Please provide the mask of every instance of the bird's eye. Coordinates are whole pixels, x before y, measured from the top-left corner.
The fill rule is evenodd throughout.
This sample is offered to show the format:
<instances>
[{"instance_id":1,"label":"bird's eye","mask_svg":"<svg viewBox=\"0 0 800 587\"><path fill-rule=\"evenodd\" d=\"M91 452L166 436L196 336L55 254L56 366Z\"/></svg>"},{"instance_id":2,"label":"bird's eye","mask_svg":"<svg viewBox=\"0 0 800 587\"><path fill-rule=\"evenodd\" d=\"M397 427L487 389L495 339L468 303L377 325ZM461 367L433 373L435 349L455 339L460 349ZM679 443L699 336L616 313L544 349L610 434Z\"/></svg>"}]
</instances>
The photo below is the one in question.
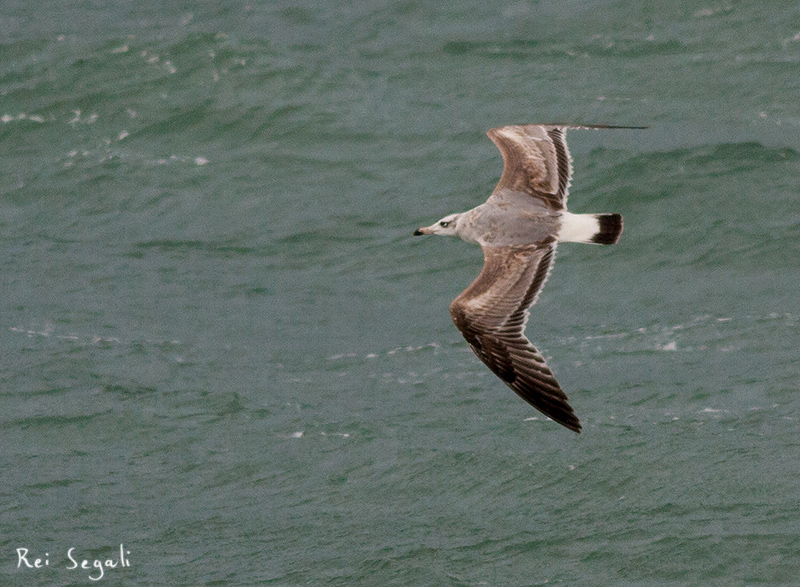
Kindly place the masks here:
<instances>
[{"instance_id":1,"label":"bird's eye","mask_svg":"<svg viewBox=\"0 0 800 587\"><path fill-rule=\"evenodd\" d=\"M445 228L449 226L450 224L450 222L448 221L442 221L438 224L440 224L440 226Z\"/></svg>"}]
</instances>

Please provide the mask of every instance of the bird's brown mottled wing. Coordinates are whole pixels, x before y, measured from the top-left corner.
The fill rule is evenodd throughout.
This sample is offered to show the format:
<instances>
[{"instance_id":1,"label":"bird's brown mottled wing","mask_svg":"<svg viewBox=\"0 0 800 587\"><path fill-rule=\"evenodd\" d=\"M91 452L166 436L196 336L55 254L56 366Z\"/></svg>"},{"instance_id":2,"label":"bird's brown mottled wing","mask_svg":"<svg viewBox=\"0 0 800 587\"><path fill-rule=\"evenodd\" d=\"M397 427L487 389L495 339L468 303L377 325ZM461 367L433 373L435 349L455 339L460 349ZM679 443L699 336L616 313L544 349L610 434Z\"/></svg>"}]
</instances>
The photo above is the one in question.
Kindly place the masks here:
<instances>
[{"instance_id":1,"label":"bird's brown mottled wing","mask_svg":"<svg viewBox=\"0 0 800 587\"><path fill-rule=\"evenodd\" d=\"M494 192L507 189L528 194L539 200L547 207L553 210L565 210L572 171L571 159L565 139L566 127L549 125L513 125L490 129L487 134L501 152L504 162L503 172Z\"/></svg>"},{"instance_id":2,"label":"bird's brown mottled wing","mask_svg":"<svg viewBox=\"0 0 800 587\"><path fill-rule=\"evenodd\" d=\"M555 421L576 432L580 432L581 425L566 396L542 356L526 337L524 331L528 316L528 309L535 301L548 276L554 257L555 239L540 244L521 247L484 247L484 266L479 276L450 306L451 317L477 356L502 380L528 403Z\"/></svg>"},{"instance_id":3,"label":"bird's brown mottled wing","mask_svg":"<svg viewBox=\"0 0 800 587\"><path fill-rule=\"evenodd\" d=\"M643 129L648 127L636 126L552 124L532 124L530 125L510 125L491 129L486 133L499 149L504 159L504 168L500 180L493 193L497 193L507 189L528 194L552 210L565 210L572 173L572 161L565 138L567 129Z\"/></svg>"}]
</instances>

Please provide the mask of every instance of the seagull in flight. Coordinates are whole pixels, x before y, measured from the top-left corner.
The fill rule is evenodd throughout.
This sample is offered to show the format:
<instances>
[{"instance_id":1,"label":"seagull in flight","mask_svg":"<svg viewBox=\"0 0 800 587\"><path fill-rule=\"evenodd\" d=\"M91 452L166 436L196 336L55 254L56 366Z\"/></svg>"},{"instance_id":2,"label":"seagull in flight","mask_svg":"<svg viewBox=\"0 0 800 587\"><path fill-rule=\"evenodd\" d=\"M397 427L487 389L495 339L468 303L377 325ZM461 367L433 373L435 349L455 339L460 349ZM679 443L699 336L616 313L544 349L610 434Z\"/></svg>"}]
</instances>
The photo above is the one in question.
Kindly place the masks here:
<instances>
[{"instance_id":1,"label":"seagull in flight","mask_svg":"<svg viewBox=\"0 0 800 587\"><path fill-rule=\"evenodd\" d=\"M591 125L547 125L531 124L506 126L490 129L487 134L501 152L505 164L499 182L486 202L468 211L449 215L430 226L417 229L413 235L435 235L454 236L481 246L485 263L478 277L450 304L450 313L453 321L479 359L520 397L554 421L577 433L581 431L581 423L544 358L524 334L530 308L535 302L551 271L558 242L573 242L608 245L618 242L623 228L623 220L620 214L572 214L566 207L572 172L572 161L565 139L566 129L645 128Z\"/></svg>"}]
</instances>

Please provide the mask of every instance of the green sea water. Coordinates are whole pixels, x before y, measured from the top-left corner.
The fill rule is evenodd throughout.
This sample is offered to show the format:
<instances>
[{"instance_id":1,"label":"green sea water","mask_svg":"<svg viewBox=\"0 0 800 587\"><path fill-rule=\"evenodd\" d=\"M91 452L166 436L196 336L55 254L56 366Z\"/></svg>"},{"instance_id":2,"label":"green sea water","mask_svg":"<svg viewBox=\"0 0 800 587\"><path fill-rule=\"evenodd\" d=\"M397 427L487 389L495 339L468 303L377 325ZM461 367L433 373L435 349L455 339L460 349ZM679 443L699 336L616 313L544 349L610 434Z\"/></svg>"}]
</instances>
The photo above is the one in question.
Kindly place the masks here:
<instances>
[{"instance_id":1,"label":"green sea water","mask_svg":"<svg viewBox=\"0 0 800 587\"><path fill-rule=\"evenodd\" d=\"M0 12L0 584L18 586L87 585L464 585L679 586L683 585L800 585L800 365L800 5L796 2L465 1L331 2L254 0L248 3L4 2ZM649 130L569 131L575 170L569 205L572 212L620 212L626 229L616 247L564 245L526 331L547 357L585 427L579 436L545 419L513 394L476 359L449 319L447 306L481 270L480 249L457 240L412 238L413 229L483 202L501 174L501 156L483 133L495 125L541 122L647 125Z\"/></svg>"}]
</instances>

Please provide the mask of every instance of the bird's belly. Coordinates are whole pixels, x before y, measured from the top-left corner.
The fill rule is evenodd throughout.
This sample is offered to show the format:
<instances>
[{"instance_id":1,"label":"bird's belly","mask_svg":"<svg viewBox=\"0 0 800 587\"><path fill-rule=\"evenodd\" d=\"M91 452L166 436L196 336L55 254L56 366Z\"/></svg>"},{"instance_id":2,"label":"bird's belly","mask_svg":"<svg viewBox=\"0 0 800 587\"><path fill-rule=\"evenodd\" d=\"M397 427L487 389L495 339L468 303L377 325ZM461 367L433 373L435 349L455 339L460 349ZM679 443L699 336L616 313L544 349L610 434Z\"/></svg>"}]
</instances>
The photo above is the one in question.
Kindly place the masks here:
<instances>
[{"instance_id":1,"label":"bird's belly","mask_svg":"<svg viewBox=\"0 0 800 587\"><path fill-rule=\"evenodd\" d=\"M528 245L551 241L557 234L559 226L559 217L553 214L495 214L484 218L475 227L476 236L475 241L483 245L492 246L519 246Z\"/></svg>"}]
</instances>

